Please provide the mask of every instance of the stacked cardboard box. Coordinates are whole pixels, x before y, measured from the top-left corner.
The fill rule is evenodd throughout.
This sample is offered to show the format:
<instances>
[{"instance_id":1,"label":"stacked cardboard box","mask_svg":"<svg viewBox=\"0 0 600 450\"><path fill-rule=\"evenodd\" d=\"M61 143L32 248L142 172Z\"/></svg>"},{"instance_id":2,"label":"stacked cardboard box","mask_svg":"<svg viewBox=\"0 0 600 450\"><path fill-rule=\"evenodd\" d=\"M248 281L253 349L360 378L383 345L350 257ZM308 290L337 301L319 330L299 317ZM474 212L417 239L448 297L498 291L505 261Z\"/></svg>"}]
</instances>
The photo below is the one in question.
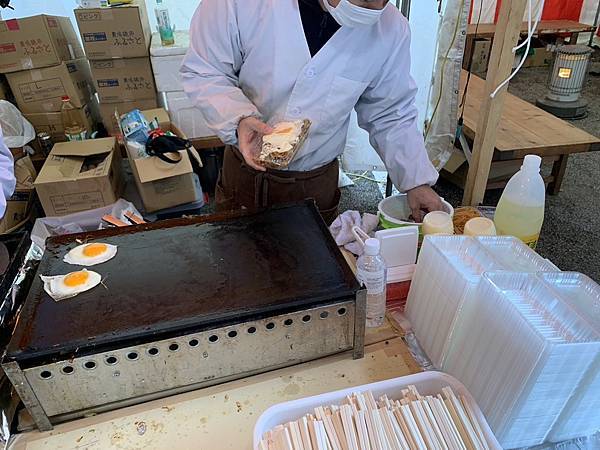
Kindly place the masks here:
<instances>
[{"instance_id":1,"label":"stacked cardboard box","mask_svg":"<svg viewBox=\"0 0 600 450\"><path fill-rule=\"evenodd\" d=\"M57 131L53 133L54 141L65 141L60 114L62 96L69 96L74 106L80 109L81 114L85 116L92 93L91 77L87 61L83 58L84 53L69 18L44 15L38 15L25 18L0 21L0 73L4 73L12 91L17 105L23 114L34 124L54 123ZM43 126L35 131L48 131Z\"/></svg>"},{"instance_id":2,"label":"stacked cardboard box","mask_svg":"<svg viewBox=\"0 0 600 450\"><path fill-rule=\"evenodd\" d=\"M125 113L133 109L148 109L155 108L157 104L156 89L149 58L149 49L151 33L147 12L144 1L136 1L129 5L111 8L80 8L75 10L75 15L86 54L89 60L94 84L98 94L102 120L109 133L118 134L119 130L115 118L115 112Z\"/></svg>"}]
</instances>

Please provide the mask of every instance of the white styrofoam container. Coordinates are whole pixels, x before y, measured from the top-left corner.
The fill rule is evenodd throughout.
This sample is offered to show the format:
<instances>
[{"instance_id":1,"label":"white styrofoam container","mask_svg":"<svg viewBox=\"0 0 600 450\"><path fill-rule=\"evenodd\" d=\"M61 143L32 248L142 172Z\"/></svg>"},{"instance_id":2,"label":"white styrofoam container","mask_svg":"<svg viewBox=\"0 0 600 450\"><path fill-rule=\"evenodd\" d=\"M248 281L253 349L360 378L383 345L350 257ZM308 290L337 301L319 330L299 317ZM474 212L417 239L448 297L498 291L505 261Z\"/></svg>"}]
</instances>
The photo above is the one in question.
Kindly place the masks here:
<instances>
[{"instance_id":1,"label":"white styrofoam container","mask_svg":"<svg viewBox=\"0 0 600 450\"><path fill-rule=\"evenodd\" d=\"M183 91L183 87L180 78L179 71L186 53L189 47L189 33L185 31L175 31L175 45L165 47L161 45L160 36L156 32L152 36L150 51L152 66L157 89L158 92L174 92Z\"/></svg>"},{"instance_id":2,"label":"white styrofoam container","mask_svg":"<svg viewBox=\"0 0 600 450\"><path fill-rule=\"evenodd\" d=\"M315 407L342 403L345 397L355 392L362 392L371 391L376 398L385 394L392 399L402 398L401 390L413 384L422 395L432 395L440 393L444 387L451 387L457 396L465 396L474 413L478 419L489 446L492 450L501 450L500 446L492 432L479 408L471 395L461 383L454 378L442 372L429 371L421 373L360 386L291 401L275 405L266 410L259 418L255 424L253 442L254 449L258 449L258 445L264 433L278 425L297 420L308 413L312 413Z\"/></svg>"},{"instance_id":3,"label":"white styrofoam container","mask_svg":"<svg viewBox=\"0 0 600 450\"><path fill-rule=\"evenodd\" d=\"M192 104L185 92L168 92L164 94L167 103L164 105L169 112L172 121L189 139L214 136L214 134L208 127L201 111Z\"/></svg>"}]
</instances>

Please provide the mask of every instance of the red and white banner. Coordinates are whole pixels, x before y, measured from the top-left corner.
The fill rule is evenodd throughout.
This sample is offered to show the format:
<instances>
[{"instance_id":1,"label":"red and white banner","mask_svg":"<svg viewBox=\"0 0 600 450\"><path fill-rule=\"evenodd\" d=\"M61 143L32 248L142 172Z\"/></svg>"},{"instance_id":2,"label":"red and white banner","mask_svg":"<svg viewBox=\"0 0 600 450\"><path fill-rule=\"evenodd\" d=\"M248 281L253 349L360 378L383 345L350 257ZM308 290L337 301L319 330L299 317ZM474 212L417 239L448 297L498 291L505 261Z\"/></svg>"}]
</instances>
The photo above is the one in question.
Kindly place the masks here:
<instances>
[{"instance_id":1,"label":"red and white banner","mask_svg":"<svg viewBox=\"0 0 600 450\"><path fill-rule=\"evenodd\" d=\"M545 0L542 15L542 20L571 20L593 25L594 18L599 0ZM491 23L496 21L502 0L472 0L470 23L477 23L481 8L481 14L480 23ZM538 12L541 4L541 0L534 0L534 18ZM525 18L527 17L527 12Z\"/></svg>"}]
</instances>

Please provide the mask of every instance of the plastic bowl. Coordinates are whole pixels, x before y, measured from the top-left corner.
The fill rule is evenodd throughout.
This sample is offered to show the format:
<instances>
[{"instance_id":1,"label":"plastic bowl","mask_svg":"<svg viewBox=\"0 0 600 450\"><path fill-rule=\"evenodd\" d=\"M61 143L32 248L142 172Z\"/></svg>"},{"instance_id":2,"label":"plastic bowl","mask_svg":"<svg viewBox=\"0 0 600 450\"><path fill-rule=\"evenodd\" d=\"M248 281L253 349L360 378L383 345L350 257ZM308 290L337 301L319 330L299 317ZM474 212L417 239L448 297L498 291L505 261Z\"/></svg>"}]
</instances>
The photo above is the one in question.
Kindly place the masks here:
<instances>
[{"instance_id":1,"label":"plastic bowl","mask_svg":"<svg viewBox=\"0 0 600 450\"><path fill-rule=\"evenodd\" d=\"M421 227L422 223L418 223L409 221L409 217L411 214L406 194L399 194L383 199L378 206L379 218L381 226L386 229L410 226L418 226L421 234ZM454 216L454 208L449 203L442 199L444 210L446 212L452 217Z\"/></svg>"}]
</instances>

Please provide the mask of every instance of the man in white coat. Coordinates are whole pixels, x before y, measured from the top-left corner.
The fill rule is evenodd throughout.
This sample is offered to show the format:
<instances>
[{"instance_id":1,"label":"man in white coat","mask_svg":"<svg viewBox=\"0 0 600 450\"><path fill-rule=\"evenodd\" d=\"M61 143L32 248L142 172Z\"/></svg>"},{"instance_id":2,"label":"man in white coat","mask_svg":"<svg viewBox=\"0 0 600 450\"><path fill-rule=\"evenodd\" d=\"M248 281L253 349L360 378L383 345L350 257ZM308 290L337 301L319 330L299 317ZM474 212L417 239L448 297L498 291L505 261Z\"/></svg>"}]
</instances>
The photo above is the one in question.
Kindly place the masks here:
<instances>
[{"instance_id":1,"label":"man in white coat","mask_svg":"<svg viewBox=\"0 0 600 450\"><path fill-rule=\"evenodd\" d=\"M396 187L407 194L414 218L420 220L424 212L442 208L440 198L431 188L438 178L437 172L428 159L422 135L417 128L417 111L414 103L416 87L410 75L410 34L408 22L395 7L381 0L203 0L192 19L191 30L191 45L181 69L184 88L190 98L203 113L208 125L227 145L222 172L217 187L217 203L221 209L266 207L273 204L313 198L326 220L333 221L339 201L337 157L343 153L352 109L356 109L360 126L370 134L370 141L381 157ZM277 121L308 119L313 123L308 138L286 171L266 170L256 162L262 138Z\"/></svg>"}]
</instances>

